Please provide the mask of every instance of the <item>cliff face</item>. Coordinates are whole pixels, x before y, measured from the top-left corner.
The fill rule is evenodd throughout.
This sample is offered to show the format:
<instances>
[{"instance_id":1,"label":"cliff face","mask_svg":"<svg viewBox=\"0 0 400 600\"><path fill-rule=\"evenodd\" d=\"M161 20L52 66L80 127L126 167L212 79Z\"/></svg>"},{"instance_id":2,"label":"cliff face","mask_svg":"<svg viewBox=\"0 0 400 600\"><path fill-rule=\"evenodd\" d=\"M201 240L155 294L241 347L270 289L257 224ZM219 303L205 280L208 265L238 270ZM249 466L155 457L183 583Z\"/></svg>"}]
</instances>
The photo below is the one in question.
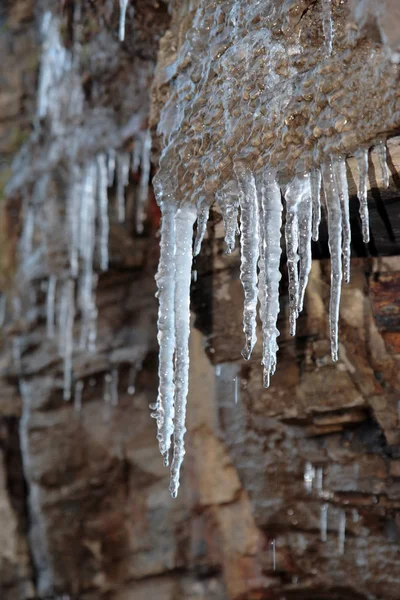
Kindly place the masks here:
<instances>
[{"instance_id":1,"label":"cliff face","mask_svg":"<svg viewBox=\"0 0 400 600\"><path fill-rule=\"evenodd\" d=\"M168 472L162 465L149 408L157 394L157 360L155 274L158 252L158 213L150 190L143 234L135 234L141 174L131 174L125 197L126 220L118 223L118 183L109 189L109 270L100 272L100 256L95 255L97 326L96 351L82 350L77 342L72 358L72 399L65 403L65 356L60 356L57 318L55 337L49 336L49 288L51 276L56 277L56 316L59 312L68 275L67 198L72 174L109 149L125 155L134 150L147 126L149 94L160 36L164 34L157 65L159 75L180 47L194 13L187 3L172 2L172 24L166 5L148 0L128 7L125 43L118 43L118 2L62 4L19 1L3 6L1 45L6 58L0 94L0 179L9 184L2 197L2 290L9 295L2 336L0 399L0 596L6 600L33 598L195 600L294 599L298 600L397 599L399 586L400 429L398 412L400 323L396 304L400 267L397 257L353 259L351 283L343 289L339 363L330 362L328 319L330 263L315 260L296 339L288 335L288 295L281 296L279 367L268 390L263 388L260 368L261 344L257 344L250 362L239 361L242 338L242 295L239 279L239 252L225 257L221 216L213 208L203 252L196 262L197 279L192 285L191 370L185 459L179 496L173 501L168 493ZM62 46L80 61L73 63L75 88L80 90L81 106L61 115L62 135L54 134L54 112L38 122L36 112L42 17L49 10L58 17ZM15 249L32 202L37 208L31 246L15 260ZM296 27L296 13L304 11L312 32L321 26L319 13L304 3L290 3L288 28ZM391 184L387 197L395 207L398 196L398 143L389 144ZM171 92L157 74L153 88L152 125L156 125L160 109ZM364 38L347 56L357 64L374 43ZM79 341L83 319L78 306L72 334ZM383 118L381 127L366 136L365 143L378 132L395 133ZM353 85L349 105L368 85ZM341 24L343 5L331 2ZM381 192L371 184L370 200ZM366 31L375 30L373 13ZM386 110L376 94L377 110ZM20 152L12 174L11 159ZM45 193L37 189L46 180Z\"/></svg>"}]
</instances>

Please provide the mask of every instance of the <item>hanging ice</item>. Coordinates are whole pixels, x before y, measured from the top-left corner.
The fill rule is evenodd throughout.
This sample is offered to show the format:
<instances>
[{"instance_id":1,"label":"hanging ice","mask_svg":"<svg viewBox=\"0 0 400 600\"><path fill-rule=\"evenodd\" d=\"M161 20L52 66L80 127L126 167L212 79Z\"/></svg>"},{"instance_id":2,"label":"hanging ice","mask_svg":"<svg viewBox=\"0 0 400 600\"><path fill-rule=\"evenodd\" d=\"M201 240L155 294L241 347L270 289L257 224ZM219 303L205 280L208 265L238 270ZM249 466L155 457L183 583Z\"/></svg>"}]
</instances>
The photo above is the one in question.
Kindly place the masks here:
<instances>
[{"instance_id":1,"label":"hanging ice","mask_svg":"<svg viewBox=\"0 0 400 600\"><path fill-rule=\"evenodd\" d=\"M346 168L346 162L344 157L339 156L336 158L332 158L332 164L341 207L342 223L342 247L343 263L344 279L347 284L350 280L350 268L351 246L351 232L349 206L349 195Z\"/></svg>"},{"instance_id":2,"label":"hanging ice","mask_svg":"<svg viewBox=\"0 0 400 600\"><path fill-rule=\"evenodd\" d=\"M326 542L327 540L327 535L328 515L328 511L329 505L327 504L323 504L320 508L320 537L322 542Z\"/></svg>"},{"instance_id":3,"label":"hanging ice","mask_svg":"<svg viewBox=\"0 0 400 600\"><path fill-rule=\"evenodd\" d=\"M269 387L270 377L275 371L276 365L276 355L278 348L276 340L279 335L277 327L277 321L279 310L279 283L281 278L280 269L281 243L281 222L282 206L280 189L276 181L274 172L266 169L261 175L261 180L259 188L260 254L259 290L260 308L260 315L262 323L263 337L263 356L262 361L264 368L264 386Z\"/></svg>"},{"instance_id":4,"label":"hanging ice","mask_svg":"<svg viewBox=\"0 0 400 600\"><path fill-rule=\"evenodd\" d=\"M330 304L330 316L329 314L330 328L331 352L333 362L338 359L338 325L342 275L342 262L341 258L342 250L342 218L340 201L332 160L330 159L321 166L328 217L329 246L331 259L331 281Z\"/></svg>"},{"instance_id":5,"label":"hanging ice","mask_svg":"<svg viewBox=\"0 0 400 600\"><path fill-rule=\"evenodd\" d=\"M312 241L318 241L319 237L319 230L321 218L321 204L320 200L321 192L321 173L319 169L312 169L310 172L310 178L312 201Z\"/></svg>"},{"instance_id":6,"label":"hanging ice","mask_svg":"<svg viewBox=\"0 0 400 600\"><path fill-rule=\"evenodd\" d=\"M254 176L248 168L240 163L235 163L235 170L240 190L240 198L241 220L240 232L241 248L241 264L240 275L244 291L243 329L245 334L246 345L242 351L242 356L247 360L250 358L252 350L256 341L256 317L258 290L257 279L257 267L259 255L259 231L257 197L257 193Z\"/></svg>"},{"instance_id":7,"label":"hanging ice","mask_svg":"<svg viewBox=\"0 0 400 600\"><path fill-rule=\"evenodd\" d=\"M107 178L107 169L106 158L104 154L97 155L97 178L98 188L97 192L98 200L99 229L98 236L98 243L100 258L100 267L102 271L106 271L108 268L108 262L109 258L108 251L109 222L108 215L108 202L107 187L108 183Z\"/></svg>"},{"instance_id":8,"label":"hanging ice","mask_svg":"<svg viewBox=\"0 0 400 600\"><path fill-rule=\"evenodd\" d=\"M124 41L125 37L125 31L126 13L129 2L129 0L120 0L120 10L119 31L119 37L120 41Z\"/></svg>"},{"instance_id":9,"label":"hanging ice","mask_svg":"<svg viewBox=\"0 0 400 600\"><path fill-rule=\"evenodd\" d=\"M234 181L229 181L221 190L216 193L216 201L221 211L225 228L225 235L226 253L229 254L235 249L235 240L238 228L239 193L238 184Z\"/></svg>"},{"instance_id":10,"label":"hanging ice","mask_svg":"<svg viewBox=\"0 0 400 600\"><path fill-rule=\"evenodd\" d=\"M286 244L287 263L289 283L289 313L290 333L293 337L296 332L296 320L298 316L299 294L299 286L298 265L299 257L298 253L299 239L298 206L302 189L302 182L296 175L289 184L285 192L286 210L285 238Z\"/></svg>"},{"instance_id":11,"label":"hanging ice","mask_svg":"<svg viewBox=\"0 0 400 600\"><path fill-rule=\"evenodd\" d=\"M196 216L196 212L192 206L188 205L178 209L175 217L176 233L175 256L175 296L174 300L175 320L175 398L173 457L171 467L171 476L170 489L172 496L176 497L178 491L180 470L185 452L184 447L184 435L186 431L185 425L189 375L189 350L190 314L190 289L192 258L192 247L193 227Z\"/></svg>"},{"instance_id":12,"label":"hanging ice","mask_svg":"<svg viewBox=\"0 0 400 600\"><path fill-rule=\"evenodd\" d=\"M298 218L299 240L299 293L297 309L298 313L302 311L303 307L305 292L308 282L309 275L311 268L312 259L311 250L312 228L312 197L310 181L310 177L308 173L304 173L299 177L300 187L300 195L298 205Z\"/></svg>"},{"instance_id":13,"label":"hanging ice","mask_svg":"<svg viewBox=\"0 0 400 600\"><path fill-rule=\"evenodd\" d=\"M176 239L175 224L176 207L169 203L165 203L161 206L162 216L159 266L156 277L158 292L157 292L159 304L158 317L159 368L159 385L156 411L154 415L157 425L157 437L161 454L163 455L168 464L168 456L173 430L175 384L174 379L175 326L175 309L174 305L175 293L175 243Z\"/></svg>"},{"instance_id":14,"label":"hanging ice","mask_svg":"<svg viewBox=\"0 0 400 600\"><path fill-rule=\"evenodd\" d=\"M81 220L80 227L79 248L83 263L83 267L79 282L79 304L82 322L81 325L80 348L84 349L88 348L91 322L96 311L95 300L93 292L94 288L95 280L93 276L93 261L95 242L95 219L96 213L95 209L96 187L96 163L89 163L85 170L84 181L82 190L81 207Z\"/></svg>"},{"instance_id":15,"label":"hanging ice","mask_svg":"<svg viewBox=\"0 0 400 600\"><path fill-rule=\"evenodd\" d=\"M47 335L49 339L54 338L55 332L55 304L56 290L57 278L55 275L51 275L48 281L46 304L47 330Z\"/></svg>"},{"instance_id":16,"label":"hanging ice","mask_svg":"<svg viewBox=\"0 0 400 600\"><path fill-rule=\"evenodd\" d=\"M197 228L196 235L193 252L193 256L197 256L200 252L202 242L206 232L207 224L209 216L209 205L203 198L198 209L197 222Z\"/></svg>"},{"instance_id":17,"label":"hanging ice","mask_svg":"<svg viewBox=\"0 0 400 600\"><path fill-rule=\"evenodd\" d=\"M360 204L360 214L362 226L363 239L364 243L368 243L370 239L369 234L369 217L367 193L368 181L368 148L363 148L356 151L355 155L357 162L359 175L358 180L358 196Z\"/></svg>"}]
</instances>

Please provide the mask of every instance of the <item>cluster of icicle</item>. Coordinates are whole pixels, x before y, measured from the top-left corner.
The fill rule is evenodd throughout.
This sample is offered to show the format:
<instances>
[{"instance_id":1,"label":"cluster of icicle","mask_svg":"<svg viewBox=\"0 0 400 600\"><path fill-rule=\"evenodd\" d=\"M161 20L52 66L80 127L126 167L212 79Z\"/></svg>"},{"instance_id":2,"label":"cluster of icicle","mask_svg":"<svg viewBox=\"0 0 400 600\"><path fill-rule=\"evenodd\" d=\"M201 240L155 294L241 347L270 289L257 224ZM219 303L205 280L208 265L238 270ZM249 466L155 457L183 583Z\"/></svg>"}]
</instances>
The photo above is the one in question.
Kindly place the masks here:
<instances>
[{"instance_id":1,"label":"cluster of icicle","mask_svg":"<svg viewBox=\"0 0 400 600\"><path fill-rule=\"evenodd\" d=\"M138 173L140 168L140 182L135 204L136 212L135 219L137 233L143 231L150 173L150 161L151 139L149 130L136 133L133 153L111 149L99 154L82 166L72 163L69 169L65 214L60 215L65 245L68 255L68 267L62 271L57 264L57 271L50 275L47 282L46 314L48 338L57 341L58 351L64 362L63 374L63 395L65 400L71 400L73 393L73 350L92 353L96 351L97 323L96 290L98 276L96 270L107 271L109 264L109 187L116 186L116 212L119 223L125 222L125 189L129 182L130 172ZM63 104L66 97L73 105L67 114L82 112L83 100L79 77L75 71L72 56L61 44L59 19L46 12L42 23L43 45L39 83L37 116L39 127L42 120L46 119L55 137L60 136L61 144L66 115ZM41 213L47 200L49 177L45 174L40 176L34 187L32 196L26 198L23 213L23 228L20 245L21 272L28 280L33 278L31 264L36 250L46 253L51 244L47 238L55 234L42 228ZM115 405L118 372L105 375L104 390L105 401ZM16 338L13 354L16 370L21 373L20 340ZM74 395L76 407L80 407L83 390L83 381L76 381ZM75 316L79 313L81 326L78 339L74 339ZM14 317L20 318L21 302L15 299ZM134 376L128 388L134 389ZM132 365L133 372L137 367Z\"/></svg>"},{"instance_id":2,"label":"cluster of icicle","mask_svg":"<svg viewBox=\"0 0 400 600\"><path fill-rule=\"evenodd\" d=\"M287 185L280 186L275 171L267 168L255 174L241 161L236 162L234 168L236 179L227 183L215 195L215 200L222 214L225 227L226 253L233 251L240 215L241 280L244 292L243 326L245 343L242 353L243 358L249 359L256 341L257 312L261 320L263 337L262 360L264 371L264 384L267 388L276 369L278 328L282 211L281 193L284 197L286 211L285 236L289 289L290 334L295 336L297 319L302 309L311 266L311 240L318 241L321 213L321 189L323 184L328 226L331 261L330 328L331 354L334 361L338 360L338 321L342 278L346 282L350 282L350 259L351 237L346 161L344 156L333 156L317 169L296 174ZM160 347L159 362L159 392L154 414L157 422L157 436L161 452L168 466L171 444L173 440L170 491L175 498L179 485L179 472L184 455L185 414L188 389L189 357L188 347L190 310L189 302L192 261L192 242L193 226L197 217L197 231L193 254L198 255L205 234L209 210L208 203L201 204L197 210L190 204L179 205L172 199L165 198L155 180L155 188L160 201L162 214L160 263L156 278L159 302L158 337ZM355 153L359 171L358 193L364 243L369 242L369 225L367 195L368 173L368 148L362 148ZM386 159L386 145L382 140L376 147L382 170L382 183L386 188L389 184L389 174Z\"/></svg>"}]
</instances>

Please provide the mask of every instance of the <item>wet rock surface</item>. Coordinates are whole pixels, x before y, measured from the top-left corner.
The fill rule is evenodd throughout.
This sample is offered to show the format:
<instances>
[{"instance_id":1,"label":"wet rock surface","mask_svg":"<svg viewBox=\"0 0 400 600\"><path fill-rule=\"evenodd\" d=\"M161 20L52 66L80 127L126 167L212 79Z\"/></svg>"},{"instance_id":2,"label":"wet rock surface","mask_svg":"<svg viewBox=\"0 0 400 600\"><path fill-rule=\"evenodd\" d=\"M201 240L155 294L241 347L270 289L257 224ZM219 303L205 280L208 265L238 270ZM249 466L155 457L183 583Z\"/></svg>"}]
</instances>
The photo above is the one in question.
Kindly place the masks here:
<instances>
[{"instance_id":1,"label":"wet rock surface","mask_svg":"<svg viewBox=\"0 0 400 600\"><path fill-rule=\"evenodd\" d=\"M168 471L163 467L148 406L155 401L157 385L155 273L158 250L158 213L151 203L143 236L135 236L134 195L140 182L133 175L127 190L127 219L124 225L111 218L110 270L100 276L96 297L98 312L96 353L73 353L74 383L83 382L79 406L75 389L70 403L63 401L63 362L53 341L46 338L46 292L41 285L49 276L48 265L38 260L38 269L25 286L36 293L32 311L12 323L9 311L2 335L0 397L0 596L6 600L73 598L87 600L262 600L347 600L397 600L399 585L400 434L399 423L399 315L395 307L400 265L397 258L352 260L352 282L342 290L340 362L331 363L327 319L330 267L327 261L315 261L296 340L288 335L288 296L281 297L279 366L269 391L263 388L260 367L261 347L257 344L250 363L238 360L243 342L238 250L225 257L221 216L213 210L202 255L196 260L197 280L192 285L195 328L191 338L191 371L185 460L179 499L172 500L168 491ZM136 3L134 20L127 18L127 43L118 45L118 2L83 5L83 42L88 46L80 76L85 95L85 123L68 133L67 140L78 138L76 160L97 154L111 143L130 149L135 128L146 128L146 89L154 67L158 38L168 25L166 5L153 2ZM2 200L5 252L1 253L3 292L14 278L12 242L19 234L21 199L40 171L56 181L53 205L62 213L66 184L61 166L74 160L66 145L53 163L49 151L56 142L45 128L43 141L30 137L40 51L38 27L31 2L19 1L2 8L9 29L1 39L9 59L7 94L20 99L23 111L7 100L1 116L2 176L9 181L11 159L16 151L12 130L24 133L25 150L8 197ZM49 254L49 265L63 273L66 260L55 231ZM173 50L183 37L173 29L163 40ZM183 31L190 21L183 3L180 14ZM116 368L118 372L118 403L114 407L113 394ZM74 32L66 2L65 30ZM140 117L131 128L125 126L138 107ZM12 350L15 336L21 340L21 357ZM135 378L131 366L143 362ZM80 321L77 316L74 332L78 338ZM342 7L333 3L340 20ZM34 69L28 61L36 55ZM18 58L11 57L10 43Z\"/></svg>"}]
</instances>

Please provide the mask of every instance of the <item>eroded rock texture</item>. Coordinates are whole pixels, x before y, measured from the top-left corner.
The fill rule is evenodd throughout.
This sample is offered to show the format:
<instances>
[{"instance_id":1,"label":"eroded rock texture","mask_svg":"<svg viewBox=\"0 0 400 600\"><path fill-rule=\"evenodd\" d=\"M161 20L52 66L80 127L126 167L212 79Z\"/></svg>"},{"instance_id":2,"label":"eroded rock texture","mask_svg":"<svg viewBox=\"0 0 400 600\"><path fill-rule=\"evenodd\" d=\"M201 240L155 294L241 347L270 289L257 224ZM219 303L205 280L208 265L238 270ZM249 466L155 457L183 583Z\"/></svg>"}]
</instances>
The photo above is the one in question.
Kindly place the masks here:
<instances>
[{"instance_id":1,"label":"eroded rock texture","mask_svg":"<svg viewBox=\"0 0 400 600\"><path fill-rule=\"evenodd\" d=\"M163 468L148 405L155 400L157 386L155 272L158 249L158 214L151 198L143 236L134 235L137 177L132 176L127 192L127 221L118 225L113 188L110 204L110 269L99 278L95 301L99 310L96 353L75 351L73 359L74 382L83 382L82 404L63 401L63 365L54 340L46 338L46 283L51 272L62 276L66 267L62 216L71 165L79 166L110 146L131 151L137 132L147 128L147 97L160 35L170 26L166 4L148 1L135 4L135 18L128 8L126 43L118 44L118 2L82 3L80 20L73 21L73 4L53 2L36 3L21 0L1 6L1 47L6 57L0 93L1 182L9 181L7 196L2 199L1 290L6 291L23 281L24 310L17 320L9 304L2 335L0 394L0 596L6 600L73 598L87 600L259 600L263 599L332 600L397 600L398 593L400 477L399 430L399 314L396 304L400 267L398 258L352 260L352 283L342 291L340 362L331 364L326 316L329 293L329 263L315 261L296 340L287 335L288 297L281 298L279 367L269 391L262 388L259 345L249 363L240 362L242 305L238 252L224 256L221 216L213 210L204 251L195 266L199 276L193 286L193 308L198 329L192 332L187 448L179 499L171 500L168 490L168 471ZM41 17L48 8L60 17L64 47L81 46L77 76L83 95L83 108L76 122L63 118L63 143L51 134L51 123L35 124ZM31 196L36 180L49 175L48 195L39 199L54 230L37 269L15 270L15 244L22 228L24 199ZM391 177L389 212L397 200L398 157L395 145L389 146ZM162 52L172 53L183 41L176 18L163 40ZM320 20L311 16L320 3L304 3L312 30L321 42ZM173 3L185 32L191 17L187 3ZM117 370L119 404L113 407L113 389ZM156 83L155 96L160 99L166 88ZM19 159L11 176L11 159L20 150ZM133 384L132 366L143 363ZM74 332L78 338L81 318L77 315ZM333 2L335 12L341 17L342 5ZM378 131L394 133L387 124ZM366 88L360 78L358 94ZM349 59L358 59L347 49Z\"/></svg>"}]
</instances>

